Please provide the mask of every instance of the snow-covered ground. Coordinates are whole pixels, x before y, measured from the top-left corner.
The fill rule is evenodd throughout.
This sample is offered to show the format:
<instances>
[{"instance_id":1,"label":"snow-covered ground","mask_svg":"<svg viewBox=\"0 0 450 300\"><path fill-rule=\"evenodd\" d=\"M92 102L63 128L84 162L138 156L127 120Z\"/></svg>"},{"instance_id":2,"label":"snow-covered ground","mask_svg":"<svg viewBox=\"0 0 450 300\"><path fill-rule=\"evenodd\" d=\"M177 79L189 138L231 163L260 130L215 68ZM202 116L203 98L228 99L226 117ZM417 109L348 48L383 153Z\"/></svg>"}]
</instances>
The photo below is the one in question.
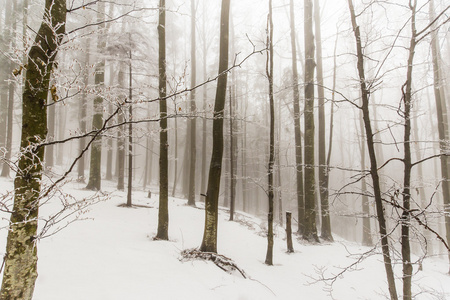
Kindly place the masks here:
<instances>
[{"instance_id":1,"label":"snow-covered ground","mask_svg":"<svg viewBox=\"0 0 450 300\"><path fill-rule=\"evenodd\" d=\"M38 245L38 277L34 296L34 300L89 300L192 299L228 299L382 299L387 298L387 288L381 254L377 253L367 258L337 279L332 286L317 280L322 276L332 276L351 264L363 253L371 249L337 238L334 244L306 245L294 240L295 254L286 253L285 232L277 226L274 250L274 266L265 266L266 240L264 236L264 222L248 215L238 214L237 219L244 222L230 222L224 209L220 213L218 247L219 253L234 260L239 267L245 271L249 278L245 279L238 274L228 274L212 263L198 260L182 261L180 253L183 249L194 248L200 245L203 232L204 212L199 203L198 208L187 207L185 200L170 198L170 216L169 231L170 241L153 241L157 227L158 194L154 194L148 199L146 192L134 191L133 202L141 206L132 208L118 207L126 200L126 193L115 191L113 182L103 182L103 189L112 193L110 199L94 205L83 217L90 219L73 223L62 231L40 241ZM429 258L424 261L424 271L416 272L413 279L414 291L418 299L450 299L450 276L446 275L447 261L437 258ZM83 190L84 184L70 183L63 190L79 198L88 196L91 192ZM0 237L0 256L4 255L5 247L7 214L1 214ZM0 179L0 186L2 191L12 188L12 180ZM50 213L58 205L50 203L42 207L42 214ZM397 289L401 292L401 279L397 280ZM396 274L401 274L401 266L397 265Z\"/></svg>"}]
</instances>

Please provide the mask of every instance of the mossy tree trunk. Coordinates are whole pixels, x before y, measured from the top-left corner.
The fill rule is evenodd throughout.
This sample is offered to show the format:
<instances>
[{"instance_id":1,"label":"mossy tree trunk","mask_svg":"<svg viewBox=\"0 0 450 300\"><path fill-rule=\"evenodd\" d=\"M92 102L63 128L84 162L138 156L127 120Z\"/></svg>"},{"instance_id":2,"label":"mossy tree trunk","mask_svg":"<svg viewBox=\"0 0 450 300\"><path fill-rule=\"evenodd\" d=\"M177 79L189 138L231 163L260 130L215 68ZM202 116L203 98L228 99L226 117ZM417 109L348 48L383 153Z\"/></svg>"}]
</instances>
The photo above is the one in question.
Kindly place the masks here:
<instances>
[{"instance_id":1,"label":"mossy tree trunk","mask_svg":"<svg viewBox=\"0 0 450 300\"><path fill-rule=\"evenodd\" d=\"M207 192L205 202L205 224L203 237L200 251L207 252L217 252L217 237L218 215L218 203L223 153L223 116L225 103L227 83L227 75L226 71L228 66L229 22L230 0L222 0L221 12L220 31L219 75L216 92L214 109L213 132L213 145L208 180Z\"/></svg>"},{"instance_id":2,"label":"mossy tree trunk","mask_svg":"<svg viewBox=\"0 0 450 300\"><path fill-rule=\"evenodd\" d=\"M47 124L46 104L48 93L50 78L59 46L65 33L66 11L66 0L46 0L43 21L36 36L35 42L28 55L28 66L23 95L23 105L21 147L21 155L19 161L19 169L14 182L15 192L13 210L10 221L10 229L8 233L3 279L0 294L0 300L11 300L32 299L37 273L37 249L36 245L37 223L44 153L44 147L39 147L39 143L46 139Z\"/></svg>"}]
</instances>

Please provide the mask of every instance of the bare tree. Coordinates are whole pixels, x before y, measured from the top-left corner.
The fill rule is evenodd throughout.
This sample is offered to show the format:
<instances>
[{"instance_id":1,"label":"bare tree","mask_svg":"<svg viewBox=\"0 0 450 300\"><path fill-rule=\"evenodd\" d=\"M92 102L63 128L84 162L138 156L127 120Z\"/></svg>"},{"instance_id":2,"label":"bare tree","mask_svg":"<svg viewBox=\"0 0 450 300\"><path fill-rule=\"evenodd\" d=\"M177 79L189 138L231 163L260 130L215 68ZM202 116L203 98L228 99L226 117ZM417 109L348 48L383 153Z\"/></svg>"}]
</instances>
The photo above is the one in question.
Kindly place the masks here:
<instances>
[{"instance_id":1,"label":"bare tree","mask_svg":"<svg viewBox=\"0 0 450 300\"><path fill-rule=\"evenodd\" d=\"M216 93L214 109L213 132L213 147L209 173L208 180L208 185L205 203L205 224L202 242L200 249L203 252L217 252L217 236L218 214L218 203L220 184L223 150L223 116L225 103L227 82L228 56L229 13L230 11L230 0L222 0L221 14L219 58L219 74Z\"/></svg>"},{"instance_id":2,"label":"bare tree","mask_svg":"<svg viewBox=\"0 0 450 300\"><path fill-rule=\"evenodd\" d=\"M165 0L160 0L159 5L159 21L158 26L159 48L159 88L160 120L160 157L159 161L160 173L160 191L159 200L158 223L158 227L156 239L164 240L168 240L168 227L169 223L168 204L168 147L167 124L167 108L166 97L167 93L166 60L166 37L165 33L166 27L166 13Z\"/></svg>"},{"instance_id":3,"label":"bare tree","mask_svg":"<svg viewBox=\"0 0 450 300\"><path fill-rule=\"evenodd\" d=\"M312 0L304 0L304 25L305 47L305 104L304 113L305 135L304 155L305 159L305 223L303 234L303 238L309 241L320 242L317 235L316 220L315 193L315 155L314 151L315 147L314 107L314 73L315 65L314 52L315 50L313 28L313 4Z\"/></svg>"},{"instance_id":4,"label":"bare tree","mask_svg":"<svg viewBox=\"0 0 450 300\"><path fill-rule=\"evenodd\" d=\"M291 38L292 60L292 71L293 79L292 77L293 95L294 121L294 130L296 161L296 177L298 214L298 232L303 235L305 218L304 203L304 194L303 171L303 162L300 123L300 96L298 84L299 80L298 76L297 65L296 36L295 28L294 7L293 0L290 0L290 30Z\"/></svg>"},{"instance_id":5,"label":"bare tree","mask_svg":"<svg viewBox=\"0 0 450 300\"><path fill-rule=\"evenodd\" d=\"M273 247L274 241L273 234L274 204L274 190L273 186L274 182L273 177L275 144L274 139L275 132L274 131L275 116L274 109L273 75L273 56L274 52L273 47L273 30L272 7L272 0L269 0L269 8L267 32L267 46L268 48L266 66L266 74L269 84L269 96L270 116L269 149L268 172L268 202L269 206L268 219L268 232L267 236L268 240L268 244L265 262L268 265L273 265Z\"/></svg>"},{"instance_id":6,"label":"bare tree","mask_svg":"<svg viewBox=\"0 0 450 300\"><path fill-rule=\"evenodd\" d=\"M361 108L363 113L363 118L366 135L366 139L370 161L370 174L371 174L378 221L379 227L379 231L381 238L382 252L391 300L396 300L398 299L396 290L395 281L390 253L390 250L384 213L378 169L376 155L374 145L372 127L371 128L369 109L369 90L366 84L364 65L364 56L361 41L360 29L356 21L356 16L352 0L348 0L348 4L350 13L351 20L356 42L357 62L357 66L362 100L362 104Z\"/></svg>"}]
</instances>

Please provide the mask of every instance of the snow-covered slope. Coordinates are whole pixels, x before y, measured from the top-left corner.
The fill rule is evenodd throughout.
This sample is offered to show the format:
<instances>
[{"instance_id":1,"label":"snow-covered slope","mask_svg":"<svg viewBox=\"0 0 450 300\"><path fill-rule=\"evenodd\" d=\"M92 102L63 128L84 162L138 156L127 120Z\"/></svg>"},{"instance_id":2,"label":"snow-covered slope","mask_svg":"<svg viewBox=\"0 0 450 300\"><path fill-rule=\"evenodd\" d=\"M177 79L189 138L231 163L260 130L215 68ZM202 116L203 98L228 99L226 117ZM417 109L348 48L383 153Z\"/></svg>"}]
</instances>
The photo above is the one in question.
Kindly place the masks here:
<instances>
[{"instance_id":1,"label":"snow-covered slope","mask_svg":"<svg viewBox=\"0 0 450 300\"><path fill-rule=\"evenodd\" d=\"M331 287L322 281L317 281L322 275L331 276L356 261L359 254L371 249L338 239L333 244L307 245L294 241L295 254L287 254L284 229L277 227L274 251L274 266L265 266L266 240L263 236L264 221L239 213L237 222L229 222L227 214L223 209L220 213L218 252L232 259L250 276L247 280L238 274L228 274L210 262L197 260L181 261L180 251L200 246L203 231L204 213L200 203L197 208L185 206L185 200L170 198L170 220L169 229L170 241L154 241L157 225L158 194L148 199L146 193L137 191L133 194L134 203L142 206L131 208L118 207L125 202L126 193L114 191L114 184L105 182L104 189L112 192L110 199L96 204L84 215L88 220L75 222L57 234L41 240L38 245L39 262L38 269L39 275L34 296L35 300L72 300L209 299L333 299L383 299L387 293L381 254L372 255L338 278ZM450 277L446 275L447 265L445 261L435 258L426 260L424 264L425 271L416 273L413 280L417 299L450 299ZM84 185L71 183L64 188L66 192L80 198L92 193L83 189ZM4 254L6 231L3 227L0 231L0 256ZM42 208L42 214L50 213L54 207L51 203ZM12 186L11 181L1 181L2 190ZM2 227L6 224L7 214L2 214ZM398 279L398 290L401 291L401 281ZM396 270L399 275L401 266L396 266Z\"/></svg>"}]
</instances>

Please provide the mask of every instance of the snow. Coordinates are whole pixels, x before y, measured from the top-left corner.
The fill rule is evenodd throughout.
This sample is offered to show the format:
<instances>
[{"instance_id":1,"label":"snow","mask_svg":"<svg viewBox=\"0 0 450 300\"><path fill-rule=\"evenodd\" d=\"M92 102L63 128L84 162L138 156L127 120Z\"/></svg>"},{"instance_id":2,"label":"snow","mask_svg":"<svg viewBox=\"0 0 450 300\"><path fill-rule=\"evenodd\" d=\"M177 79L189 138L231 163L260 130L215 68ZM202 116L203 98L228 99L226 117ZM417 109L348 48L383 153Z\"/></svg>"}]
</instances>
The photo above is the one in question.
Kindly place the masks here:
<instances>
[{"instance_id":1,"label":"snow","mask_svg":"<svg viewBox=\"0 0 450 300\"><path fill-rule=\"evenodd\" d=\"M387 299L387 288L382 260L379 251L363 260L350 272L346 272L335 281L332 287L319 280L322 270L326 276L338 273L351 264L363 253L371 249L335 237L337 242L314 245L304 244L294 239L295 254L287 254L284 229L275 226L274 266L264 265L267 242L263 236L265 222L249 215L239 213L236 219L245 221L251 228L241 222L230 222L225 208L220 210L218 252L234 260L239 267L245 271L249 278L245 279L237 273L226 273L211 262L197 260L181 261L181 250L200 246L203 231L204 215L201 202L196 209L185 205L187 200L170 198L169 241L154 241L157 225L158 194L153 193L151 199L147 198L147 192L133 191L133 202L142 206L130 208L119 207L126 199L125 192L115 191L115 183L103 181L104 190L111 193L109 199L91 206L89 211L83 215L87 220L75 222L56 234L41 240L38 245L38 272L34 300L57 300L182 299L225 299L229 300L264 299ZM450 277L446 275L447 263L444 259L434 257L425 259L423 271L415 273L413 279L415 299L450 299ZM68 183L63 190L79 199L93 193L83 189L85 184ZM5 250L7 215L2 213L0 223L0 256L4 255ZM46 215L57 208L57 201L53 201L42 207L41 214ZM12 188L12 180L0 179L0 186L3 191ZM401 278L397 278L397 290L401 292ZM396 265L396 275L401 274L401 265Z\"/></svg>"}]
</instances>

